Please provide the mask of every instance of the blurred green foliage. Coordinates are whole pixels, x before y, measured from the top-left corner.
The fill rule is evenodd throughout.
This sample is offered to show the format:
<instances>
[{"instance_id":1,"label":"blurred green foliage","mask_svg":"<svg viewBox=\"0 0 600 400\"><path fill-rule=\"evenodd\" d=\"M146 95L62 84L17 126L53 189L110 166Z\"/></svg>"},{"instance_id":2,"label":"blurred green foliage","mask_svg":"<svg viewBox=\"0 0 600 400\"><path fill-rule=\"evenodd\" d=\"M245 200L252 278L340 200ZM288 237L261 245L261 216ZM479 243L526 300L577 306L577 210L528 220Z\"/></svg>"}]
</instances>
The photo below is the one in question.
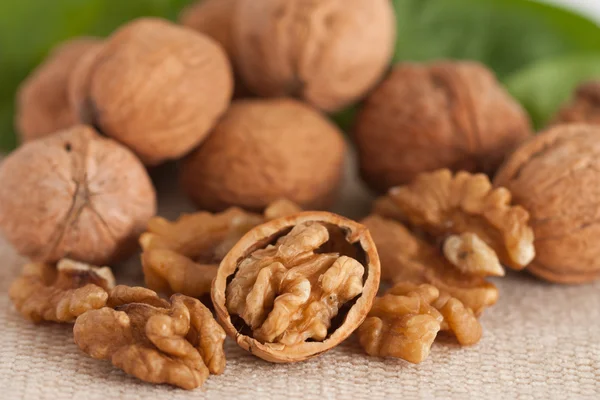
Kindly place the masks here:
<instances>
[{"instance_id":1,"label":"blurred green foliage","mask_svg":"<svg viewBox=\"0 0 600 400\"><path fill-rule=\"evenodd\" d=\"M527 0L392 0L397 13L398 37L394 61L421 61L444 58L479 60L495 70L499 77L507 82L513 94L525 104L539 127L569 95L573 87L580 79L596 76L600 57L600 27L585 18L556 7ZM18 84L45 56L54 45L70 37L81 35L106 35L124 22L139 16L159 16L174 19L182 8L195 0L9 0L0 2L0 148L9 149L16 143L13 129L14 95ZM344 127L351 125L353 110L346 110L337 118Z\"/></svg>"},{"instance_id":2,"label":"blurred green foliage","mask_svg":"<svg viewBox=\"0 0 600 400\"><path fill-rule=\"evenodd\" d=\"M517 72L508 78L505 82L510 92L519 99L529 112L536 127L542 128L560 107L564 103L568 101L578 84L587 80L600 77L600 53L594 54L577 55L546 59L531 65Z\"/></svg>"}]
</instances>

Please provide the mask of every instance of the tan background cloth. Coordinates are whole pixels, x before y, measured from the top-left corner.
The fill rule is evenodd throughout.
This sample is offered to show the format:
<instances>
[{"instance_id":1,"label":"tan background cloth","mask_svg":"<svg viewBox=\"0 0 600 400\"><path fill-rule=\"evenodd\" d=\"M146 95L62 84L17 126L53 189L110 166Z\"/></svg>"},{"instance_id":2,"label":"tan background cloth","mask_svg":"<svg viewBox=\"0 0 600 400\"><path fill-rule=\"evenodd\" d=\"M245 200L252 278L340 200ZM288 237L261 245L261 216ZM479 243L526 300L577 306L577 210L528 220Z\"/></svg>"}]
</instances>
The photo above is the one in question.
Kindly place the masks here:
<instances>
[{"instance_id":1,"label":"tan background cloth","mask_svg":"<svg viewBox=\"0 0 600 400\"><path fill-rule=\"evenodd\" d=\"M230 340L226 343L227 367L223 376L210 376L203 387L190 392L163 385L146 384L112 367L109 362L91 359L80 351L73 342L71 326L53 324L35 325L25 320L14 310L6 294L11 281L18 273L24 260L18 257L6 242L0 239L0 320L2 344L0 348L0 399L146 399L158 398L181 399L272 399L295 398L318 399L365 399L388 398L458 399L469 398L504 399L559 399L600 398L600 282L582 286L560 286L543 283L525 274L509 273L507 278L496 280L501 294L499 303L482 316L484 335L480 343L470 348L462 348L448 341L434 344L429 358L418 366L399 360L368 357L363 353L354 337L328 353L306 362L284 365L270 364L245 353ZM191 209L172 186L173 166L155 172L161 197L161 214L171 218ZM357 218L369 208L370 197L353 176L353 168L349 168L343 194L345 199L335 209ZM117 279L122 283L141 283L141 272L137 259L117 271Z\"/></svg>"}]
</instances>

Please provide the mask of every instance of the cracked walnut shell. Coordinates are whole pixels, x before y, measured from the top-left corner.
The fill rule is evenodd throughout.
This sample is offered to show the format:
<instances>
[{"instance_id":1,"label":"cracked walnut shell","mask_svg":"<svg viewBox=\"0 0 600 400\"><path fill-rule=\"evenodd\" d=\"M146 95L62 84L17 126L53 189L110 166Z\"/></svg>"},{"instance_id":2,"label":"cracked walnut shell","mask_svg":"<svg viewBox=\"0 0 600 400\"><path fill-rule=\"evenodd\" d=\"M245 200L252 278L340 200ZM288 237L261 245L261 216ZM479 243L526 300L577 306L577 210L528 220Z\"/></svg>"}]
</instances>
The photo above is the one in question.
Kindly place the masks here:
<instances>
[{"instance_id":1,"label":"cracked walnut shell","mask_svg":"<svg viewBox=\"0 0 600 400\"><path fill-rule=\"evenodd\" d=\"M84 122L94 125L104 134L126 145L147 165L155 165L170 159L178 159L198 145L229 106L233 85L231 68L224 50L210 38L188 29L157 18L140 18L124 25L110 36L88 66L79 72L88 82L77 81L74 93L86 88L80 95L78 109Z\"/></svg>"},{"instance_id":2,"label":"cracked walnut shell","mask_svg":"<svg viewBox=\"0 0 600 400\"><path fill-rule=\"evenodd\" d=\"M432 345L439 331L443 329L454 334L461 345L471 345L476 343L480 340L482 332L481 326L471 310L467 308L458 300L440 292L436 287L427 284L417 285L406 283L396 285L387 291L385 295L376 298L367 318L357 331L360 344L369 355L385 357L389 356L401 358L412 363L419 363L425 360L429 354Z\"/></svg>"},{"instance_id":3,"label":"cracked walnut shell","mask_svg":"<svg viewBox=\"0 0 600 400\"><path fill-rule=\"evenodd\" d=\"M161 217L154 217L149 221L147 231L141 235L139 241L143 250L141 257L146 286L155 291L169 295L179 293L197 298L210 292L211 284L217 272L218 265L227 253L244 234L252 228L268 220L297 213L301 211L295 204L285 200L280 200L268 206L263 216L247 212L235 207L218 214L203 212L182 215L173 223Z\"/></svg>"},{"instance_id":4,"label":"cracked walnut shell","mask_svg":"<svg viewBox=\"0 0 600 400\"><path fill-rule=\"evenodd\" d=\"M520 105L503 89L490 70L478 63L442 61L428 64L403 63L395 66L389 76L366 99L357 116L354 135L358 151L361 174L367 183L375 190L383 192L394 186L411 182L419 173L445 168L475 172L493 173L510 151L531 134L531 128L527 115Z\"/></svg>"},{"instance_id":5,"label":"cracked walnut shell","mask_svg":"<svg viewBox=\"0 0 600 400\"><path fill-rule=\"evenodd\" d=\"M346 147L342 134L327 118L304 104L292 99L254 99L235 101L206 141L185 159L181 167L181 186L200 210L221 211L231 206L235 206L254 211L261 211L272 202L280 198L287 198L305 209L326 208L334 201L341 178Z\"/></svg>"},{"instance_id":6,"label":"cracked walnut shell","mask_svg":"<svg viewBox=\"0 0 600 400\"><path fill-rule=\"evenodd\" d=\"M379 286L380 268L376 249L368 231L364 226L336 215L324 212L306 212L274 220L252 229L234 246L221 263L211 293L217 316L228 334L244 349L259 357L272 362L295 362L316 356L334 347L350 335L362 322L371 306Z\"/></svg>"},{"instance_id":7,"label":"cracked walnut shell","mask_svg":"<svg viewBox=\"0 0 600 400\"><path fill-rule=\"evenodd\" d=\"M485 243L477 243L480 247L486 245L493 250L504 265L519 270L528 265L535 256L533 231L529 225L529 214L524 207L511 205L511 193L503 187L493 188L487 176L480 174L474 175L461 171L454 175L448 170L440 170L434 172L421 174L409 185L391 188L387 195L377 201L374 212L383 216L408 222L411 226L436 238L446 239L448 235L460 235L466 233L473 233ZM457 237L446 241L444 249L449 252L453 246L458 246Z\"/></svg>"},{"instance_id":8,"label":"cracked walnut shell","mask_svg":"<svg viewBox=\"0 0 600 400\"><path fill-rule=\"evenodd\" d=\"M569 124L571 125L558 125L526 142L513 153L497 174L494 183L509 189L513 195L514 202L526 208L531 215L531 224L535 233L535 241L536 257L527 269L534 274L549 281L561 283L580 283L592 281L600 277L600 248L597 244L597 238L600 234L600 226L598 222L600 195L600 127L592 125Z\"/></svg>"},{"instance_id":9,"label":"cracked walnut shell","mask_svg":"<svg viewBox=\"0 0 600 400\"><path fill-rule=\"evenodd\" d=\"M193 389L202 385L210 373L221 374L225 367L225 358L223 344L226 334L214 319L210 311L198 300L179 294L173 295L169 302L161 299L149 289L118 286L111 293L109 301L115 308L106 307L86 312L77 319L73 330L76 345L93 358L110 360L117 368L144 381L154 383L166 383L186 389Z\"/></svg>"},{"instance_id":10,"label":"cracked walnut shell","mask_svg":"<svg viewBox=\"0 0 600 400\"><path fill-rule=\"evenodd\" d=\"M329 112L338 110L359 99L378 81L388 67L394 51L395 36L395 19L393 7L388 0L348 0L344 1L320 0L238 0L233 22L233 37L237 67L247 87L258 95L272 97L295 96L318 108Z\"/></svg>"},{"instance_id":11,"label":"cracked walnut shell","mask_svg":"<svg viewBox=\"0 0 600 400\"><path fill-rule=\"evenodd\" d=\"M145 168L131 152L114 141L97 135L92 128L85 126L76 126L63 132L26 143L8 156L0 166L0 230L19 253L37 262L54 263L63 258L70 258L96 265L109 264L130 254L135 248L137 238L155 212L156 206L155 192Z\"/></svg>"},{"instance_id":12,"label":"cracked walnut shell","mask_svg":"<svg viewBox=\"0 0 600 400\"><path fill-rule=\"evenodd\" d=\"M21 275L10 286L9 295L17 310L26 318L35 322L49 321L60 322L72 322L80 315L89 310L101 308L105 306L108 296L107 290L111 290L115 283L111 270L107 267L99 268L67 259L63 259L56 266L40 263L30 263L25 265Z\"/></svg>"},{"instance_id":13,"label":"cracked walnut shell","mask_svg":"<svg viewBox=\"0 0 600 400\"><path fill-rule=\"evenodd\" d=\"M75 110L71 107L68 96L68 88L73 69L84 56L100 46L101 39L83 37L70 40L61 44L53 49L45 61L32 72L19 88L16 101L16 129L24 142L48 135L77 124L78 120Z\"/></svg>"},{"instance_id":14,"label":"cracked walnut shell","mask_svg":"<svg viewBox=\"0 0 600 400\"><path fill-rule=\"evenodd\" d=\"M484 276L497 275L496 271L488 266L498 262L496 257L487 252L480 253L480 247L462 248L467 257L475 261L468 270L453 265L438 248L415 235L399 222L376 215L371 215L361 222L369 229L377 248L381 262L382 279L396 283L430 284L457 299L477 315L481 314L484 309L496 303L498 296L498 290L495 285L486 280ZM472 242L464 241L467 245Z\"/></svg>"}]
</instances>

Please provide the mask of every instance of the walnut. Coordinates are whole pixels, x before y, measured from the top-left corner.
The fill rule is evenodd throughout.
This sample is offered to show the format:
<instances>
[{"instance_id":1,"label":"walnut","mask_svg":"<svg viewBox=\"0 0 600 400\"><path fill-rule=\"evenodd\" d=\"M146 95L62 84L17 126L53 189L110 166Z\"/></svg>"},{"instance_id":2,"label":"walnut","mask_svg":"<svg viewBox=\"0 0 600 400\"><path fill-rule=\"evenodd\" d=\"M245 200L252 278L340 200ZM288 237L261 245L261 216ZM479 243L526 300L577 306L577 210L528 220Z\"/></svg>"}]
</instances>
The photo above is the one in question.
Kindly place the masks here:
<instances>
[{"instance_id":1,"label":"walnut","mask_svg":"<svg viewBox=\"0 0 600 400\"><path fill-rule=\"evenodd\" d=\"M218 214L203 212L182 215L173 223L161 217L154 217L149 221L147 231L141 235L139 240L142 247L142 263L146 286L153 290L170 295L175 293L179 293L193 297L199 297L210 292L211 284L217 272L218 265L227 253L247 231L267 220L295 214L301 211L296 205L286 200L280 200L271 204L265 211L264 216L247 212L235 207Z\"/></svg>"},{"instance_id":2,"label":"walnut","mask_svg":"<svg viewBox=\"0 0 600 400\"><path fill-rule=\"evenodd\" d=\"M221 374L225 367L225 356L222 348L226 334L214 319L210 311L198 300L178 294L172 296L169 303L157 306L158 296L147 296L147 302L122 303L113 309L108 307L86 312L77 318L74 328L75 343L86 353L94 358L110 360L117 368L144 381L154 383L166 383L186 389L193 389L202 385L210 373ZM118 287L113 290L119 292L119 300L128 297L139 300L145 297L139 295L140 290L144 293L144 288L128 288Z\"/></svg>"},{"instance_id":3,"label":"walnut","mask_svg":"<svg viewBox=\"0 0 600 400\"><path fill-rule=\"evenodd\" d=\"M479 323L470 309L465 308L463 304L458 300L440 292L436 287L429 285L417 285L402 283L393 287L383 296L376 298L367 318L357 331L360 343L367 353L371 355L385 357L389 356L401 358L413 363L419 363L425 360L438 333L442 329L453 333L461 345L471 345L477 343L480 339L482 331Z\"/></svg>"},{"instance_id":4,"label":"walnut","mask_svg":"<svg viewBox=\"0 0 600 400\"><path fill-rule=\"evenodd\" d=\"M494 183L509 189L513 195L514 202L526 208L531 215L531 222L535 235L536 257L527 269L539 277L558 283L579 283L588 282L600 277L600 249L596 244L596 238L600 233L597 214L600 194L597 190L600 185L600 128L595 126L574 124L557 126L531 139L516 150L497 174Z\"/></svg>"},{"instance_id":5,"label":"walnut","mask_svg":"<svg viewBox=\"0 0 600 400\"><path fill-rule=\"evenodd\" d=\"M99 136L90 127L76 126L66 131L26 143L7 157L0 167L0 229L20 254L39 262L54 263L66 257L97 265L108 264L128 256L135 248L137 238L156 209L155 191L144 167L130 151L113 141Z\"/></svg>"},{"instance_id":6,"label":"walnut","mask_svg":"<svg viewBox=\"0 0 600 400\"><path fill-rule=\"evenodd\" d=\"M600 81L585 82L578 87L575 92L572 101L561 108L555 117L553 122L554 124L569 123L584 123L600 125Z\"/></svg>"},{"instance_id":7,"label":"walnut","mask_svg":"<svg viewBox=\"0 0 600 400\"><path fill-rule=\"evenodd\" d=\"M433 245L411 233L407 228L400 223L390 219L385 219L376 215L371 215L361 222L370 230L381 260L382 279L399 283L430 284L458 299L467 307L474 311L478 315L486 308L496 303L498 296L498 290L494 285L484 279L484 275L498 275L494 270L489 274L487 265L494 265L497 261L496 257L486 258L489 254L486 250L481 254L471 255L472 260L480 263L476 268L472 265L468 268L457 267L444 257L441 251ZM472 248L470 252L476 252L478 248Z\"/></svg>"},{"instance_id":8,"label":"walnut","mask_svg":"<svg viewBox=\"0 0 600 400\"><path fill-rule=\"evenodd\" d=\"M340 182L346 148L342 135L338 129L323 116L306 105L291 99L255 99L235 101L207 140L183 162L181 169L181 183L184 190L199 208L218 212L232 206L238 206L248 210L261 211L270 203L279 198L286 198L305 208L325 208L333 202Z\"/></svg>"},{"instance_id":9,"label":"walnut","mask_svg":"<svg viewBox=\"0 0 600 400\"><path fill-rule=\"evenodd\" d=\"M499 85L491 71L479 64L472 62L453 62L446 61L427 64L406 63L395 66L389 76L366 99L357 116L354 135L357 146L362 176L373 189L383 192L394 186L411 182L419 173L445 168L475 172L493 173L506 155L519 143L530 135L531 129L527 115L520 105Z\"/></svg>"},{"instance_id":10,"label":"walnut","mask_svg":"<svg viewBox=\"0 0 600 400\"><path fill-rule=\"evenodd\" d=\"M100 46L100 39L83 37L70 40L61 44L50 52L49 56L41 65L37 67L21 85L18 91L16 102L17 106L16 127L22 141L26 141L38 138L72 126L77 124L77 117L74 110L70 106L67 93L68 83L73 69L80 59L89 52Z\"/></svg>"},{"instance_id":11,"label":"walnut","mask_svg":"<svg viewBox=\"0 0 600 400\"><path fill-rule=\"evenodd\" d=\"M502 263L514 269L523 269L535 256L533 231L529 225L529 213L522 206L511 206L511 194L506 188L493 188L488 178L482 174L472 175L463 171L454 175L448 170L441 170L430 173L422 173L411 184L390 189L388 195L379 200L375 207L375 212L383 216L409 222L410 225L435 237L473 233L485 243L479 243L480 248L486 244L495 252ZM446 252L453 247L460 246L456 238L450 238L444 247Z\"/></svg>"},{"instance_id":12,"label":"walnut","mask_svg":"<svg viewBox=\"0 0 600 400\"><path fill-rule=\"evenodd\" d=\"M335 1L293 0L239 0L234 14L233 33L237 67L248 88L259 95L276 97L287 96L296 96L325 111L336 111L359 99L377 82L388 67L394 51L395 37L395 20L393 7L388 0L349 0L342 2Z\"/></svg>"},{"instance_id":13,"label":"walnut","mask_svg":"<svg viewBox=\"0 0 600 400\"><path fill-rule=\"evenodd\" d=\"M78 109L84 122L97 126L101 132L131 148L147 165L155 165L169 159L179 158L197 146L208 134L210 130L229 105L233 85L231 68L225 53L218 44L205 36L163 20L152 18L141 18L124 25L107 39L92 65L85 67L81 73L89 82L74 82L79 88L87 89L87 93L80 94Z\"/></svg>"},{"instance_id":14,"label":"walnut","mask_svg":"<svg viewBox=\"0 0 600 400\"><path fill-rule=\"evenodd\" d=\"M87 311L104 307L108 297L107 291L114 287L114 278L109 267L99 268L67 259L63 259L56 266L40 263L30 263L25 265L21 276L12 283L9 291L9 295L17 310L26 318L35 322L49 321L60 322L73 322L75 318Z\"/></svg>"},{"instance_id":15,"label":"walnut","mask_svg":"<svg viewBox=\"0 0 600 400\"><path fill-rule=\"evenodd\" d=\"M330 213L320 212L307 212L270 221L253 229L234 246L221 263L211 293L217 316L227 332L241 347L255 355L271 362L292 362L304 360L322 353L334 347L351 334L365 318L379 287L379 259L368 230L362 225Z\"/></svg>"}]
</instances>

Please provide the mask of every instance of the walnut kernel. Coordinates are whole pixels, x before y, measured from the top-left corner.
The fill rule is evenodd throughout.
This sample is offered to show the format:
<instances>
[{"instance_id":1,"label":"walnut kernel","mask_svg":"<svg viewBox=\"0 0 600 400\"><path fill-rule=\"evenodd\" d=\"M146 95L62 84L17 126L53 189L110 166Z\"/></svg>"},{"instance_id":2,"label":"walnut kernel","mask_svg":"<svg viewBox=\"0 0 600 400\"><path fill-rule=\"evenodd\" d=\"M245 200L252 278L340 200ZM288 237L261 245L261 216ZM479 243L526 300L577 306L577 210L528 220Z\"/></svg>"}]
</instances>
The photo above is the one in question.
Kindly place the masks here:
<instances>
[{"instance_id":1,"label":"walnut kernel","mask_svg":"<svg viewBox=\"0 0 600 400\"><path fill-rule=\"evenodd\" d=\"M382 198L375 206L375 212L387 217L406 221L412 226L437 238L466 233L473 233L495 252L502 263L514 269L523 269L535 256L533 231L529 225L529 214L522 206L511 206L511 193L505 188L493 188L488 178L482 174L473 175L463 171L454 175L447 169L421 174L411 184L392 188L386 197Z\"/></svg>"},{"instance_id":2,"label":"walnut kernel","mask_svg":"<svg viewBox=\"0 0 600 400\"><path fill-rule=\"evenodd\" d=\"M482 331L479 323L471 310L465 307L459 300L439 291L436 287L427 284L419 285L408 283L400 283L388 290L384 296L377 297L367 318L357 331L360 343L368 354L383 357L391 356L401 358L413 363L419 363L425 360L430 352L431 346L440 330L446 330L454 334L461 345L471 345L476 343L480 340Z\"/></svg>"},{"instance_id":3,"label":"walnut kernel","mask_svg":"<svg viewBox=\"0 0 600 400\"><path fill-rule=\"evenodd\" d=\"M297 213L301 211L296 205L286 200L280 200L271 204L265 211L264 216L247 212L234 207L217 214L202 212L181 215L176 221L171 222L161 217L153 217L148 224L147 231L141 235L139 241L143 251L141 256L146 286L153 290L170 295L175 293L179 293L193 297L199 297L210 292L211 284L217 272L218 265L227 253L247 231L265 221Z\"/></svg>"},{"instance_id":4,"label":"walnut kernel","mask_svg":"<svg viewBox=\"0 0 600 400\"><path fill-rule=\"evenodd\" d=\"M211 293L217 314L226 331L243 348L268 361L277 362L289 362L300 361L327 351L345 339L364 319L379 286L379 262L374 245L366 228L361 225L330 213L318 212L306 212L274 220L252 229L234 246L221 263Z\"/></svg>"},{"instance_id":5,"label":"walnut kernel","mask_svg":"<svg viewBox=\"0 0 600 400\"><path fill-rule=\"evenodd\" d=\"M111 360L114 366L144 381L154 383L167 383L186 389L193 389L202 385L210 373L221 374L225 367L225 356L223 350L223 344L226 334L214 319L210 311L198 300L182 295L173 295L169 302L161 306L157 295L151 296L142 288L117 287L113 291L119 291L117 302L109 298L109 303L120 304L113 309L108 307L86 312L77 318L74 328L75 343L85 352L94 358ZM122 303L128 297L139 300L146 302Z\"/></svg>"},{"instance_id":6,"label":"walnut kernel","mask_svg":"<svg viewBox=\"0 0 600 400\"><path fill-rule=\"evenodd\" d=\"M17 310L26 318L35 322L49 321L60 322L72 322L80 315L89 310L101 308L105 306L108 296L107 291L113 287L115 282L110 268L106 267L99 268L67 259L63 259L56 266L40 263L30 263L25 265L21 275L11 284L9 295Z\"/></svg>"}]
</instances>

